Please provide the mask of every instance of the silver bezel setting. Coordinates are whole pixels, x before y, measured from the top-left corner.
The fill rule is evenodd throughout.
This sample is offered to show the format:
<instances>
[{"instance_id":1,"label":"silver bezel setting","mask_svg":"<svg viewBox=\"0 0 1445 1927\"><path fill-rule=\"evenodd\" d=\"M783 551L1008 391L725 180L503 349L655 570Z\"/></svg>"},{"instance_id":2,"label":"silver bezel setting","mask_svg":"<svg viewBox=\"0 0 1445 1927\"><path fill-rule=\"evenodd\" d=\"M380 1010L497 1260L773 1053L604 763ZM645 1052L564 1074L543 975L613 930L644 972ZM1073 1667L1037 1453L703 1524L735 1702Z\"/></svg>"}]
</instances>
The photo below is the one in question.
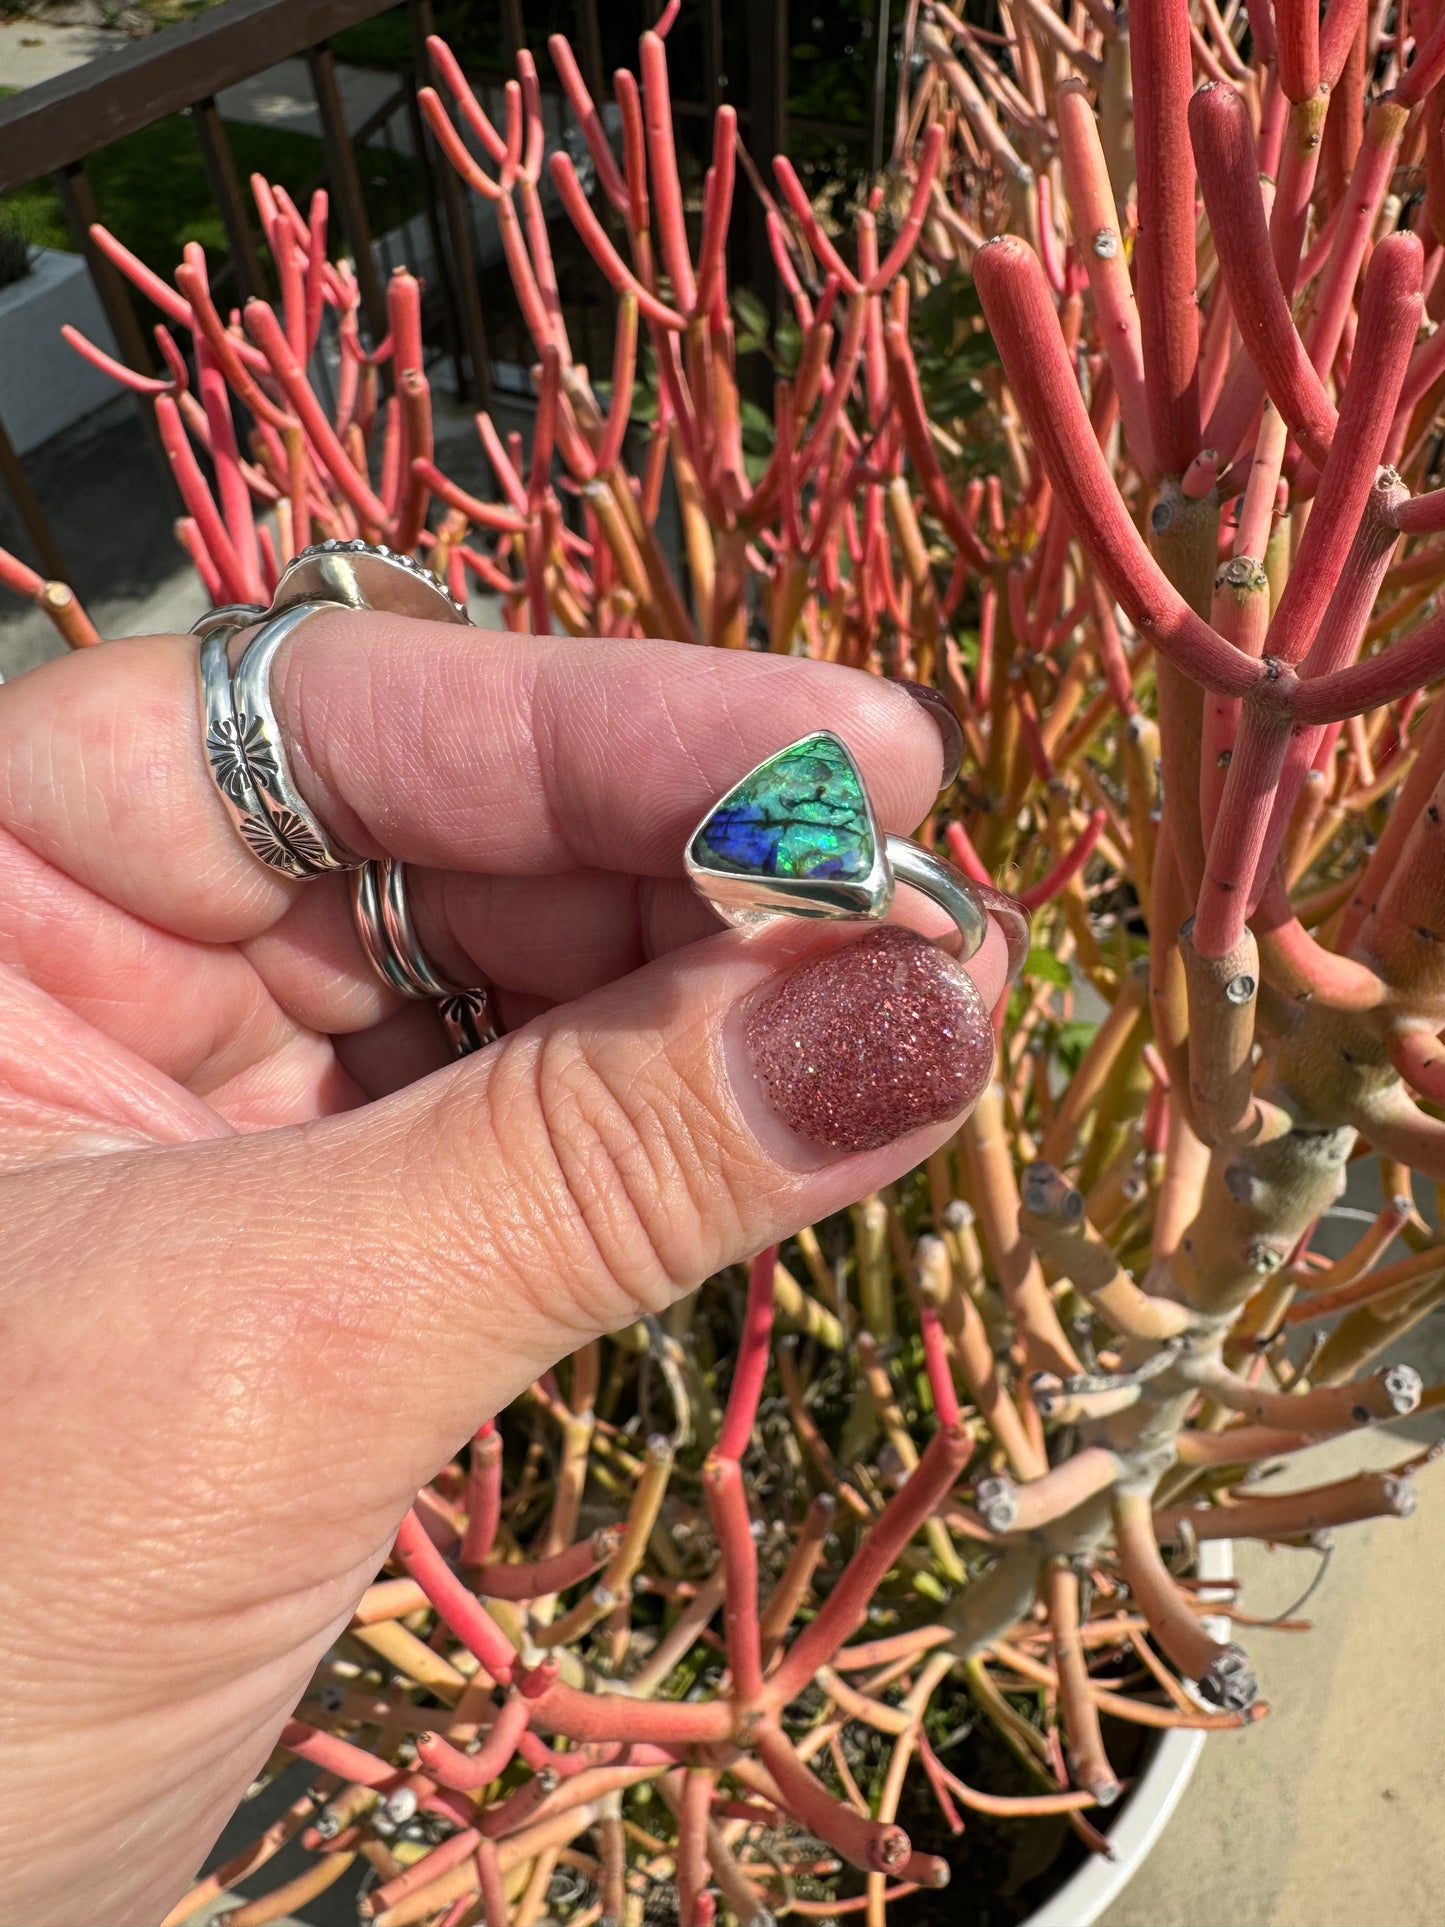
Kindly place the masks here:
<instances>
[{"instance_id":1,"label":"silver bezel setting","mask_svg":"<svg viewBox=\"0 0 1445 1927\"><path fill-rule=\"evenodd\" d=\"M886 918L894 896L894 875L860 770L846 744L833 731L816 730L782 747L760 762L710 808L689 835L683 860L689 881L726 922L743 928L780 916L843 920L873 920ZM841 752L856 778L872 840L873 858L869 871L857 878L784 878L759 876L717 869L698 857L697 841L716 813L753 780L759 769L792 751L824 740Z\"/></svg>"},{"instance_id":2,"label":"silver bezel setting","mask_svg":"<svg viewBox=\"0 0 1445 1927\"><path fill-rule=\"evenodd\" d=\"M274 615L298 602L323 601L354 609L374 609L414 618L471 626L469 614L432 572L408 555L360 540L332 540L309 546L297 554L281 573L270 610Z\"/></svg>"}]
</instances>

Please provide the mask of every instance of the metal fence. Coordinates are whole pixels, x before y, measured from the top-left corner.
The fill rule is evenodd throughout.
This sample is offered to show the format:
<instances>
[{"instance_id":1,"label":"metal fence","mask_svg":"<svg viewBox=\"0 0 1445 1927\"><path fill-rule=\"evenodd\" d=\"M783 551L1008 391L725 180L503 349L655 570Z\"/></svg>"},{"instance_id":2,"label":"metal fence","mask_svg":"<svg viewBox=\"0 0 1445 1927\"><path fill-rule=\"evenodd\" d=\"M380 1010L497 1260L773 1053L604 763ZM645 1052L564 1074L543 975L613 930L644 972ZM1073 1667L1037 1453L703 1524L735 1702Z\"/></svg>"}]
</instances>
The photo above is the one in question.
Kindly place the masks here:
<instances>
[{"instance_id":1,"label":"metal fence","mask_svg":"<svg viewBox=\"0 0 1445 1927\"><path fill-rule=\"evenodd\" d=\"M121 359L141 373L156 373L156 361L134 290L90 239L99 212L87 165L108 146L175 114L189 114L229 253L211 278L234 303L267 291L268 262L251 198L243 189L216 97L289 59L304 57L324 147L325 167L313 185L326 185L341 235L355 262L363 314L375 342L385 334L384 260L378 265L357 156L370 140L386 142L393 127L415 161L429 262L427 319L429 351L452 365L457 392L487 401L490 364L474 210L454 172L441 160L417 104L417 89L430 78L425 39L433 31L432 0L404 0L409 57L395 64L394 87L363 127L347 129L332 42L339 33L397 8L397 0L227 0L212 10L0 102L0 193L48 178L54 182L77 250L83 255ZM719 98L733 99L748 146L762 158L783 149L787 140L788 0L741 0L738 15L746 37L746 64L740 87L723 78L723 0L700 0L701 70L685 78L674 104L681 127L691 121L701 139ZM607 98L598 0L551 0L534 8L520 0L494 0L503 56L556 27L569 32L594 95ZM66 562L25 466L0 422L0 477L40 569L63 578ZM737 237L739 277L767 302L772 294L773 268L760 206L753 196ZM640 30L656 18L661 0L605 0L607 33ZM155 436L149 404L138 402L148 435ZM799 122L835 137L855 131ZM880 23L885 34L888 0L879 0Z\"/></svg>"}]
</instances>

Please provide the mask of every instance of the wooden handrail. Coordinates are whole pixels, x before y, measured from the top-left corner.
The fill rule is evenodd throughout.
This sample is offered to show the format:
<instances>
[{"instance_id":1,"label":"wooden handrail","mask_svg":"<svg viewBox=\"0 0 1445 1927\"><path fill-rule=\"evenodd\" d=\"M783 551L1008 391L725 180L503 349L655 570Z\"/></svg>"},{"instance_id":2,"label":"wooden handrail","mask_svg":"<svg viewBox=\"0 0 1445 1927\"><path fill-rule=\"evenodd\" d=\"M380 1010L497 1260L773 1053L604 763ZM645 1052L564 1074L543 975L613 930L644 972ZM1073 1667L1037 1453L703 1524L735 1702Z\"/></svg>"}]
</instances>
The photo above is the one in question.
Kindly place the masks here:
<instances>
[{"instance_id":1,"label":"wooden handrail","mask_svg":"<svg viewBox=\"0 0 1445 1927\"><path fill-rule=\"evenodd\" d=\"M76 163L120 139L322 43L341 30L389 10L398 0L228 0L194 20L167 28L0 102L0 193Z\"/></svg>"}]
</instances>

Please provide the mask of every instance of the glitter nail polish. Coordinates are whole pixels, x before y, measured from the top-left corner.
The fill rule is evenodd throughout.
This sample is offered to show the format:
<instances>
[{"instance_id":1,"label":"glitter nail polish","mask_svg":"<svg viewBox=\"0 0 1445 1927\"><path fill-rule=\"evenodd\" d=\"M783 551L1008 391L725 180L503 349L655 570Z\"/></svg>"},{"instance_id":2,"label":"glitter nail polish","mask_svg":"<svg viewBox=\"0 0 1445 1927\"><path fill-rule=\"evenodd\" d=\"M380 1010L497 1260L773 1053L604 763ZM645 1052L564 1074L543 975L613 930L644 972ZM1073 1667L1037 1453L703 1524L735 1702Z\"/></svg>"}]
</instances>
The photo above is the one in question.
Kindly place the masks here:
<instances>
[{"instance_id":1,"label":"glitter nail polish","mask_svg":"<svg viewBox=\"0 0 1445 1927\"><path fill-rule=\"evenodd\" d=\"M956 1116L975 1100L993 1071L994 1039L988 1011L967 972L942 949L899 925L880 925L853 942L819 955L797 967L747 1015L744 1038L750 1063L775 1112L801 1137L843 1153L874 1149L915 1129Z\"/></svg>"},{"instance_id":2,"label":"glitter nail polish","mask_svg":"<svg viewBox=\"0 0 1445 1927\"><path fill-rule=\"evenodd\" d=\"M941 736L943 748L943 766L940 788L947 789L959 775L965 746L962 728L951 705L941 692L928 685L900 678L892 681L892 685L904 691L930 716Z\"/></svg>"}]
</instances>

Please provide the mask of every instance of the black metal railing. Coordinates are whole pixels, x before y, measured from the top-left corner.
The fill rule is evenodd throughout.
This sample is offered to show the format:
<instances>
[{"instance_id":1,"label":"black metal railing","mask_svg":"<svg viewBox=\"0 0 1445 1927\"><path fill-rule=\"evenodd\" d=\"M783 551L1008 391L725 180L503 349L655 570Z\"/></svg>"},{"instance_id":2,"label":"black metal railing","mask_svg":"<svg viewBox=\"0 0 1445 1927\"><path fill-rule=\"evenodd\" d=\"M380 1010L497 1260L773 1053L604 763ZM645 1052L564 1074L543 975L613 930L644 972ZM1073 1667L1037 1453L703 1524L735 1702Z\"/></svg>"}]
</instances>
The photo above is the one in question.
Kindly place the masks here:
<instances>
[{"instance_id":1,"label":"black metal railing","mask_svg":"<svg viewBox=\"0 0 1445 1927\"><path fill-rule=\"evenodd\" d=\"M251 198L243 189L217 97L289 59L304 58L322 137L325 168L312 185L328 187L334 219L355 262L363 313L374 341L386 333L384 280L389 261L377 263L358 155L375 141L410 155L434 273L428 274L427 351L452 363L456 391L486 404L490 390L488 307L476 214L454 172L438 155L417 103L417 90L430 76L424 41L433 28L431 0L265 0L225 0L201 15L0 102L0 193L48 179L54 183L76 249L83 255L120 357L139 373L157 372L142 302L90 237L99 210L87 166L102 150L175 114L189 115L228 254L213 267L213 283L236 302L268 291L268 257ZM748 147L761 158L783 149L787 142L788 0L745 0L728 31L746 33L746 57L741 87L725 80L723 0L694 0L693 18L701 28L698 71L676 87L678 120L705 137L705 119L723 97L733 99ZM405 14L407 55L395 62L394 86L363 127L347 130L333 44L338 35L394 9ZM65 560L33 483L0 422L0 478L37 565L48 575L65 576ZM570 33L589 84L599 97L607 97L599 0L537 8ZM771 306L774 270L760 207L751 195L734 256L739 280ZM533 26L522 0L494 0L499 61L508 63ZM607 0L605 27L613 42L655 20L661 0ZM856 138L861 150L873 144L869 131L796 121L796 130ZM149 404L140 404L147 435L155 434ZM889 0L879 0L880 32L886 33Z\"/></svg>"}]
</instances>

